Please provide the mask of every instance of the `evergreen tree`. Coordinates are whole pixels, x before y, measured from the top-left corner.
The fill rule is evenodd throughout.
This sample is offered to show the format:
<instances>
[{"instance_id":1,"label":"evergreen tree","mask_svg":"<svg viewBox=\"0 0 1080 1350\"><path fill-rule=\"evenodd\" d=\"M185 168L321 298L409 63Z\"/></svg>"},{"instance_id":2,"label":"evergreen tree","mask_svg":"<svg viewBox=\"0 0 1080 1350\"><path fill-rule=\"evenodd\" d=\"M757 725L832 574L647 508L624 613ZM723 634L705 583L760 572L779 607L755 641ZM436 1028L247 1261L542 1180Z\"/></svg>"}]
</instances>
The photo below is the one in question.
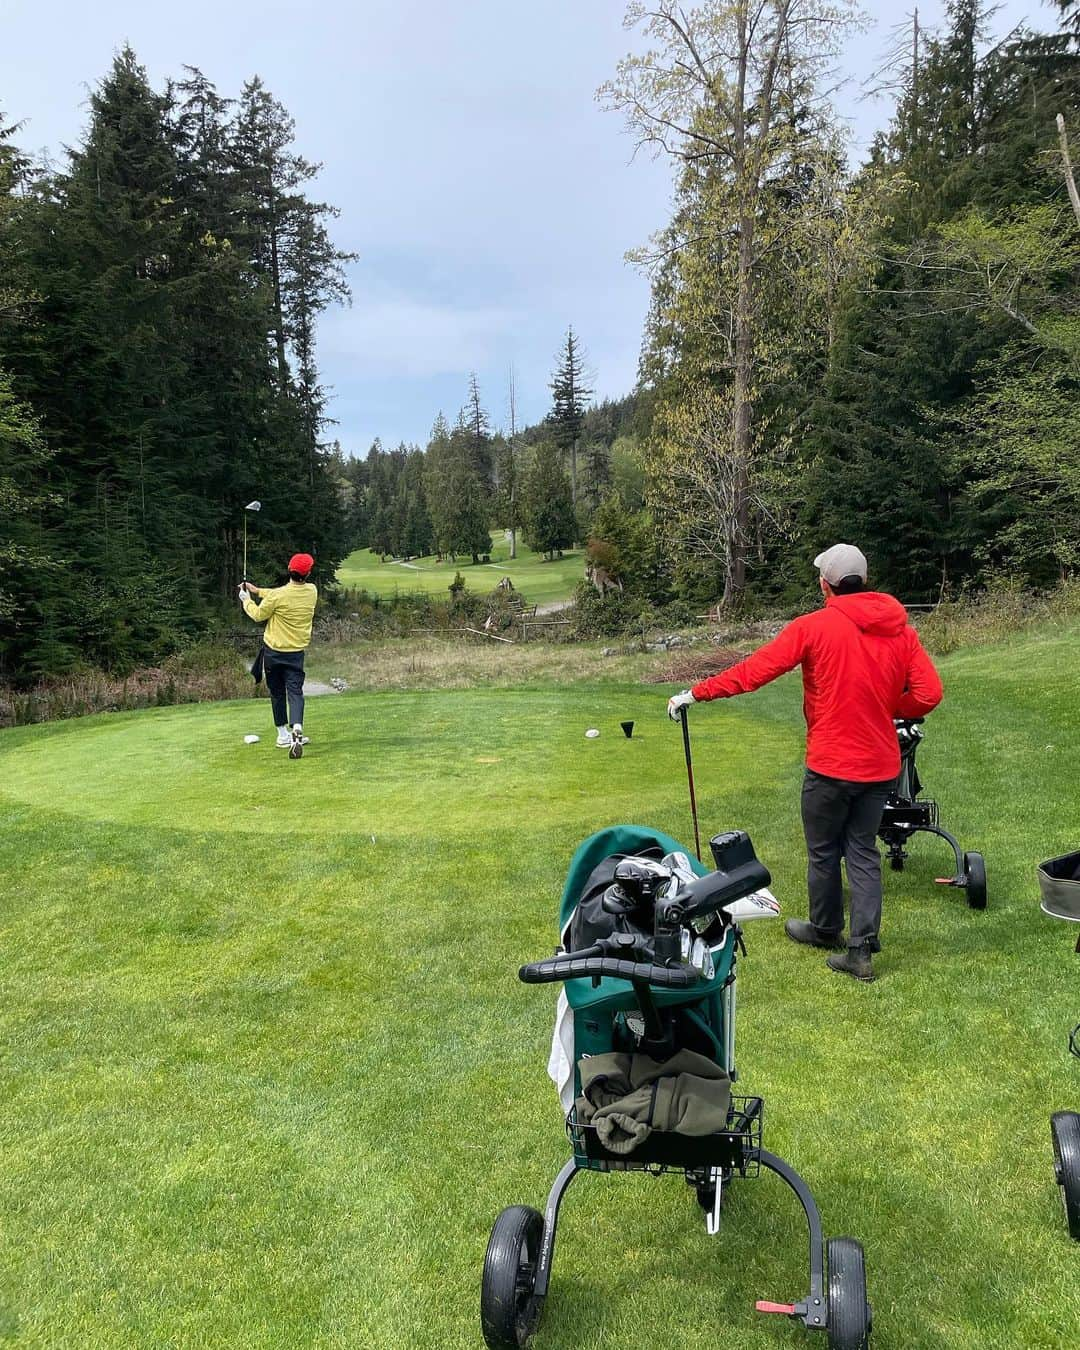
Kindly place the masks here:
<instances>
[{"instance_id":1,"label":"evergreen tree","mask_svg":"<svg viewBox=\"0 0 1080 1350\"><path fill-rule=\"evenodd\" d=\"M584 471L582 477L582 500L589 514L595 511L603 499L608 495L612 480L612 463L610 446L600 439L586 444L584 448Z\"/></svg>"},{"instance_id":2,"label":"evergreen tree","mask_svg":"<svg viewBox=\"0 0 1080 1350\"><path fill-rule=\"evenodd\" d=\"M346 514L349 548L354 549L361 549L369 547L368 493L369 473L367 460L353 457L345 460L343 472L348 488L348 504Z\"/></svg>"},{"instance_id":3,"label":"evergreen tree","mask_svg":"<svg viewBox=\"0 0 1080 1350\"><path fill-rule=\"evenodd\" d=\"M950 5L948 29L925 46L917 80L909 73L893 125L875 152L870 171L901 183L891 224L882 230L881 253L891 255L865 293L851 297L843 313L830 367L809 419L803 526L815 541L839 536L865 540L877 581L911 599L931 599L1009 559L1035 583L1047 578L1026 564L1039 551L1060 572L1073 547L1064 535L1050 539L1050 515L1044 513L1041 545L1036 545L1039 493L1025 491L1022 448L1027 448L1027 483L1056 481L1066 497L1067 457L1048 479L1045 464L1063 453L1058 413L1070 376L1052 371L1060 357L1044 353L1036 362L1016 350L1023 326L1008 313L1032 301L1032 333L1042 330L1041 309L1059 307L1045 287L1074 291L1068 271L1043 275L1039 262L1066 243L1072 229L1062 220L1044 230L1038 223L1059 188L1047 169L1055 138L1054 114L1080 111L1076 64L1064 59L1071 37L1037 38L1021 33L980 58L977 49L988 8L965 0ZM989 451L996 419L1002 427L1000 464ZM1029 437L1013 434L1027 417Z\"/></svg>"},{"instance_id":4,"label":"evergreen tree","mask_svg":"<svg viewBox=\"0 0 1080 1350\"><path fill-rule=\"evenodd\" d=\"M576 524L570 483L563 468L559 449L553 441L538 445L523 485L523 509L525 521L525 541L534 551L543 553L550 559L574 543Z\"/></svg>"},{"instance_id":5,"label":"evergreen tree","mask_svg":"<svg viewBox=\"0 0 1080 1350\"><path fill-rule=\"evenodd\" d=\"M585 354L571 326L559 357L559 363L550 385L553 397L553 407L548 419L550 434L555 444L569 461L572 502L576 506L578 498L578 451L588 399L593 391L586 383Z\"/></svg>"},{"instance_id":6,"label":"evergreen tree","mask_svg":"<svg viewBox=\"0 0 1080 1350\"><path fill-rule=\"evenodd\" d=\"M10 378L0 370L0 677L8 678L21 668L28 672L41 671L40 653L36 648L47 620L47 605L60 588L60 566L49 554L45 519L54 499L44 484L52 456L29 409L13 395ZM63 653L61 669L75 656L69 646ZM48 653L52 659L59 659L55 648Z\"/></svg>"},{"instance_id":7,"label":"evergreen tree","mask_svg":"<svg viewBox=\"0 0 1080 1350\"><path fill-rule=\"evenodd\" d=\"M116 667L152 661L205 626L239 574L242 503L257 495L263 502L252 567L277 571L283 551L307 547L329 575L349 545L340 473L331 449L318 440L324 416L311 337L314 317L341 297L342 256L329 246L322 224L330 209L305 201L301 189L310 169L287 148L292 127L279 105L259 99L254 86L237 112L194 67L162 93L154 91L130 49L124 49L92 96L88 131L61 171L37 175L0 222L0 265L0 364L10 369L15 397L33 408L52 456L40 470L57 505L46 513L51 552L64 558L70 576L50 617L59 642L88 660ZM33 299L34 325L14 328L4 317L13 280Z\"/></svg>"},{"instance_id":8,"label":"evergreen tree","mask_svg":"<svg viewBox=\"0 0 1080 1350\"><path fill-rule=\"evenodd\" d=\"M497 491L495 454L489 416L482 406L477 377L474 371L470 376L468 399L460 419L460 430L467 438L472 471L483 492L489 497Z\"/></svg>"},{"instance_id":9,"label":"evergreen tree","mask_svg":"<svg viewBox=\"0 0 1080 1350\"><path fill-rule=\"evenodd\" d=\"M397 484L397 518L399 522L398 553L405 558L426 556L433 551L433 528L427 506L424 484L424 455L418 448L414 446L405 450L405 458Z\"/></svg>"},{"instance_id":10,"label":"evergreen tree","mask_svg":"<svg viewBox=\"0 0 1080 1350\"><path fill-rule=\"evenodd\" d=\"M463 415L452 433L440 413L433 430L427 453L425 489L436 548L440 556L447 555L456 560L458 554L469 553L474 563L490 551L490 533L484 489L476 473L472 433Z\"/></svg>"}]
</instances>

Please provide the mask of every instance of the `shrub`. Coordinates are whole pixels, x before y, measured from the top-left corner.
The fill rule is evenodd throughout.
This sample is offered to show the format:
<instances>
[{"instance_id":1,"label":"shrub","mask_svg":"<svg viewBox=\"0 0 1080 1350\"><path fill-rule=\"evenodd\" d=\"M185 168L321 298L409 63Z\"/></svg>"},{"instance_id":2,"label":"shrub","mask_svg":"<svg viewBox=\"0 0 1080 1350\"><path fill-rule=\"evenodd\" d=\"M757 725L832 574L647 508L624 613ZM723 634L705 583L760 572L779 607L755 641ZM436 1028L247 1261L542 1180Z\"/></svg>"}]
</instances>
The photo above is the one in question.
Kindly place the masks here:
<instances>
[{"instance_id":1,"label":"shrub","mask_svg":"<svg viewBox=\"0 0 1080 1350\"><path fill-rule=\"evenodd\" d=\"M571 620L571 635L577 638L590 638L621 635L633 628L640 628L641 601L624 592L610 591L602 595L588 582L578 582L569 616Z\"/></svg>"},{"instance_id":2,"label":"shrub","mask_svg":"<svg viewBox=\"0 0 1080 1350\"><path fill-rule=\"evenodd\" d=\"M1026 589L1014 578L995 580L986 590L976 595L962 595L954 600L942 602L932 612L917 620L919 631L926 646L936 654L943 655L965 646L992 644L1035 626L1080 618L1080 581L1070 580L1054 591L1039 594Z\"/></svg>"},{"instance_id":3,"label":"shrub","mask_svg":"<svg viewBox=\"0 0 1080 1350\"><path fill-rule=\"evenodd\" d=\"M254 686L249 674L233 647L208 641L194 644L171 656L159 666L144 668L125 676L112 675L90 667L62 677L42 680L26 690L0 686L0 727L44 722L106 711L122 711L250 696Z\"/></svg>"}]
</instances>

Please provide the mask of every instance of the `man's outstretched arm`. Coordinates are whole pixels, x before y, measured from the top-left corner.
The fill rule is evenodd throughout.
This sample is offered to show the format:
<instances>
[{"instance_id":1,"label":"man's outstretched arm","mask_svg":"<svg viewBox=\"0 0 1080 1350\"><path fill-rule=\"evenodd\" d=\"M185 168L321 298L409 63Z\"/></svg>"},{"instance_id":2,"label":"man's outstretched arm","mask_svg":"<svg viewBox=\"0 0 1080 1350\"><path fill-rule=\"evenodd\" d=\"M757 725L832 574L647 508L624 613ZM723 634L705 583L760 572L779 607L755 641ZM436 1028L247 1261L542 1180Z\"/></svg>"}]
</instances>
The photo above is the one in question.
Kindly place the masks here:
<instances>
[{"instance_id":1,"label":"man's outstretched arm","mask_svg":"<svg viewBox=\"0 0 1080 1350\"><path fill-rule=\"evenodd\" d=\"M245 613L256 622L267 622L276 606L276 597L270 594L264 594L261 603L255 603L245 591L241 602Z\"/></svg>"},{"instance_id":2,"label":"man's outstretched arm","mask_svg":"<svg viewBox=\"0 0 1080 1350\"><path fill-rule=\"evenodd\" d=\"M784 628L778 636L732 667L693 686L691 691L696 702L728 697L753 691L795 668L803 659L806 652L805 625L801 619L797 619Z\"/></svg>"}]
</instances>

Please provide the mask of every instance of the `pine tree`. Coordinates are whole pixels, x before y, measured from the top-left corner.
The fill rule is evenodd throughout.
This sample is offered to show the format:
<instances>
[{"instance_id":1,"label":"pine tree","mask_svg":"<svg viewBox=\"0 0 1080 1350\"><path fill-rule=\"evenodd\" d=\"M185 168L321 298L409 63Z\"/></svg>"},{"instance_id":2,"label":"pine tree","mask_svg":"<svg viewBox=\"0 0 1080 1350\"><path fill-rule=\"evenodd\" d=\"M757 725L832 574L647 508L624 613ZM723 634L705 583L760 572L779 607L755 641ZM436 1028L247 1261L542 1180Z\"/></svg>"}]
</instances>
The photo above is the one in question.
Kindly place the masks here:
<instances>
[{"instance_id":1,"label":"pine tree","mask_svg":"<svg viewBox=\"0 0 1080 1350\"><path fill-rule=\"evenodd\" d=\"M550 560L574 542L576 523L570 483L562 466L561 454L554 442L544 442L537 447L523 486L523 510L525 521L525 541L534 551L544 553Z\"/></svg>"},{"instance_id":2,"label":"pine tree","mask_svg":"<svg viewBox=\"0 0 1080 1350\"><path fill-rule=\"evenodd\" d=\"M397 553L406 558L426 556L433 551L433 529L427 506L424 484L424 455L418 448L401 446L405 456L398 479L396 489Z\"/></svg>"},{"instance_id":3,"label":"pine tree","mask_svg":"<svg viewBox=\"0 0 1080 1350\"><path fill-rule=\"evenodd\" d=\"M567 331L566 341L559 355L559 363L550 385L553 397L553 405L548 421L554 443L569 460L572 503L576 506L578 498L578 451L588 399L593 391L586 383L585 354L571 326Z\"/></svg>"},{"instance_id":4,"label":"pine tree","mask_svg":"<svg viewBox=\"0 0 1080 1350\"><path fill-rule=\"evenodd\" d=\"M16 249L27 290L38 294L33 329L0 334L0 352L55 452L48 472L62 503L55 526L56 550L70 560L74 578L62 608L73 617L67 639L88 659L116 665L153 660L207 623L216 600L228 594L239 572L242 504L256 495L264 502L251 560L254 571L278 570L283 551L305 546L330 573L349 545L340 479L331 450L318 439L324 413L311 337L315 315L343 294L339 284L343 256L330 249L322 224L330 210L306 201L300 188L312 169L289 152L291 125L279 105L253 98L236 111L194 67L163 93L154 92L130 48L123 50L92 97L88 132L61 172L46 174L19 202Z\"/></svg>"},{"instance_id":5,"label":"pine tree","mask_svg":"<svg viewBox=\"0 0 1080 1350\"><path fill-rule=\"evenodd\" d=\"M474 371L470 376L469 393L466 405L462 412L460 421L468 442L472 471L483 492L490 497L497 491L496 468L493 441L489 417L482 405L477 377Z\"/></svg>"},{"instance_id":6,"label":"pine tree","mask_svg":"<svg viewBox=\"0 0 1080 1350\"><path fill-rule=\"evenodd\" d=\"M452 433L441 413L435 423L425 462L425 490L436 548L440 556L447 555L454 561L460 553L468 553L476 564L490 549L490 528L487 510L487 496L476 472L472 433L463 413Z\"/></svg>"}]
</instances>

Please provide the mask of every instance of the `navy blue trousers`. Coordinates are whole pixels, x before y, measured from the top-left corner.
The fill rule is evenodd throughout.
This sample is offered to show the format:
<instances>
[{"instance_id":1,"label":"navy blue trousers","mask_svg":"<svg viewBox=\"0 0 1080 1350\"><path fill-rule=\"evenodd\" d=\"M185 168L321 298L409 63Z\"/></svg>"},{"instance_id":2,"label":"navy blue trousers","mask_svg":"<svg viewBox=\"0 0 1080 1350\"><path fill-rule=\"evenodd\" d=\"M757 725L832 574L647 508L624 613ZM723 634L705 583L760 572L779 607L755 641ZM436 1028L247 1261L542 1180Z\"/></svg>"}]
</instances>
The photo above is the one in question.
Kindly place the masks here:
<instances>
[{"instance_id":1,"label":"navy blue trousers","mask_svg":"<svg viewBox=\"0 0 1080 1350\"><path fill-rule=\"evenodd\" d=\"M302 724L304 715L304 651L280 652L265 646L264 651L264 672L268 691L270 695L275 726Z\"/></svg>"}]
</instances>

